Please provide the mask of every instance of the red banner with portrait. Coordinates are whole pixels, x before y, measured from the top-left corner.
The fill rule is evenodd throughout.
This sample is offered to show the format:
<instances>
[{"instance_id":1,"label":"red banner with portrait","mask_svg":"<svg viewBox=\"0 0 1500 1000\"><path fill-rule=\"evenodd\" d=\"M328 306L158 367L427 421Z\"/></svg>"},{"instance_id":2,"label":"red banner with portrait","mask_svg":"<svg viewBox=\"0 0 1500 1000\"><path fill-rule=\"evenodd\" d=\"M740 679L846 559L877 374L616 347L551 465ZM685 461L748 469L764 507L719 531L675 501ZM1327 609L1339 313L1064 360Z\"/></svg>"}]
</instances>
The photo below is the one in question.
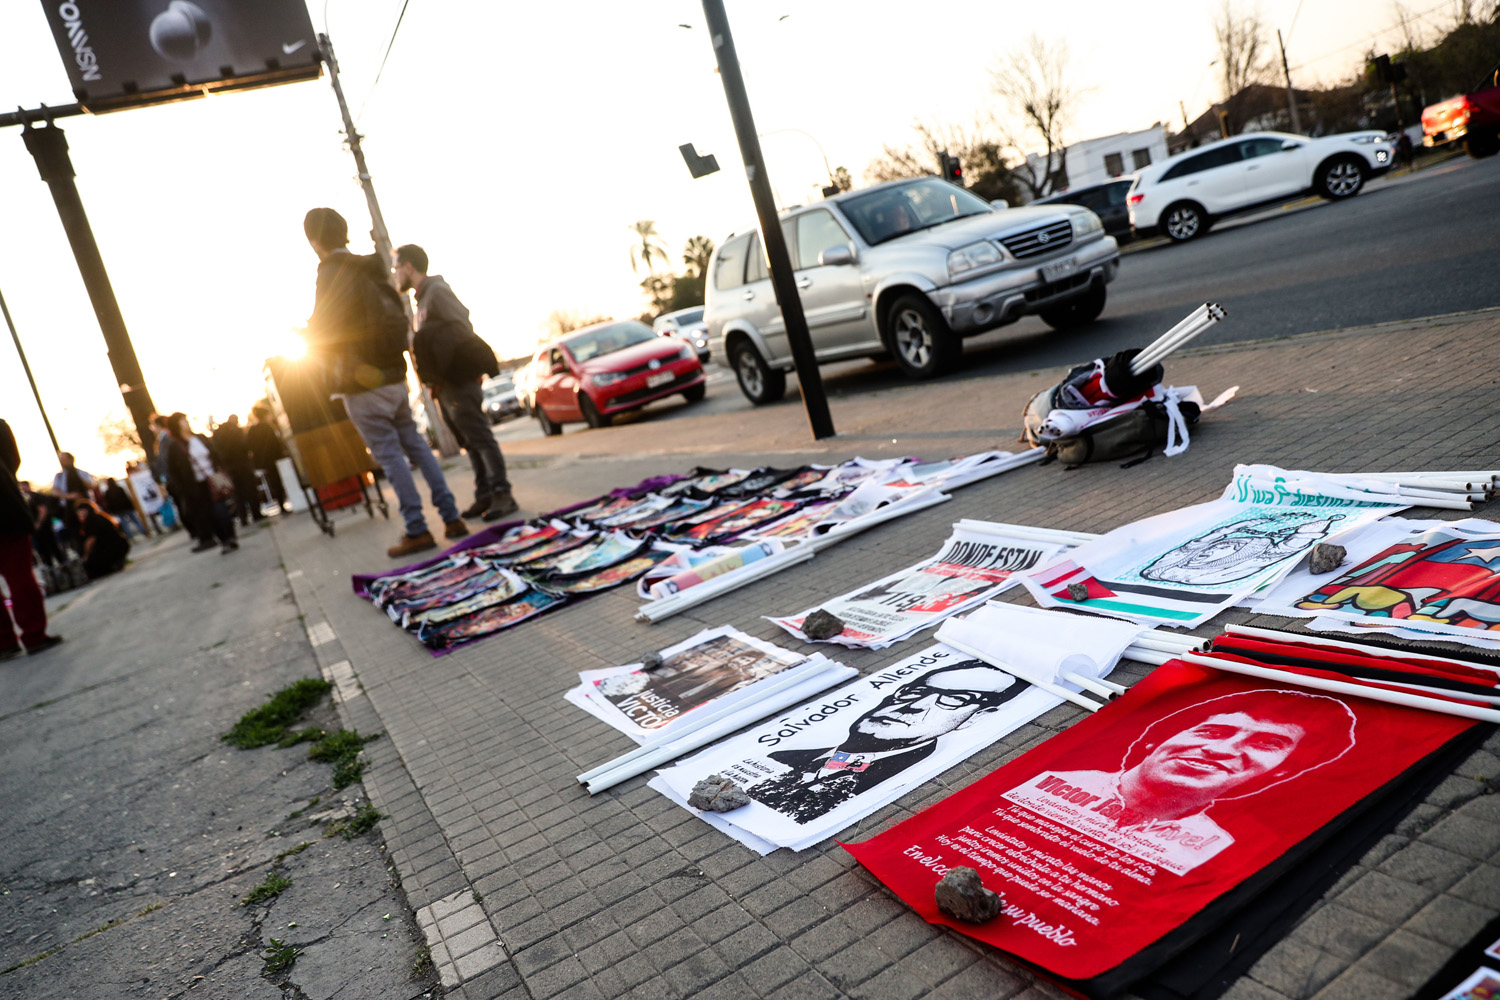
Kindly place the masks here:
<instances>
[{"instance_id":1,"label":"red banner with portrait","mask_svg":"<svg viewBox=\"0 0 1500 1000\"><path fill-rule=\"evenodd\" d=\"M980 780L875 838L846 849L928 921L950 926L1068 980L1090 980L1135 955L1473 724L1468 720L1351 697L1334 697L1174 661L1159 668L1110 705ZM970 866L1005 900L1001 915L982 925L960 923L937 911L933 887L949 869Z\"/></svg>"}]
</instances>

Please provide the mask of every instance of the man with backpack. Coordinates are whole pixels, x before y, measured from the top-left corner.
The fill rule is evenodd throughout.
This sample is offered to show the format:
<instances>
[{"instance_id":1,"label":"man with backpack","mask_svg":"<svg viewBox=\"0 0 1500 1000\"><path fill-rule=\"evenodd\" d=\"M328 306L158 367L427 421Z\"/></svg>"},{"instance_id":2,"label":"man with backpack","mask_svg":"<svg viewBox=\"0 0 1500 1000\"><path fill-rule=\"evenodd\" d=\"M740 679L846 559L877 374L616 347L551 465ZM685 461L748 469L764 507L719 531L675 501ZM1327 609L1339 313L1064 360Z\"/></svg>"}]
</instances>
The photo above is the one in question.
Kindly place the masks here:
<instances>
[{"instance_id":1,"label":"man with backpack","mask_svg":"<svg viewBox=\"0 0 1500 1000\"><path fill-rule=\"evenodd\" d=\"M319 259L314 312L308 324L308 354L324 364L330 396L342 397L346 412L394 489L406 527L402 539L387 551L395 559L436 547L408 461L420 469L445 526L444 537L455 540L469 533L435 456L414 423L407 396L405 352L409 325L399 296L388 280L388 265L377 256L356 256L348 250L347 222L332 208L314 208L304 218L304 233Z\"/></svg>"},{"instance_id":2,"label":"man with backpack","mask_svg":"<svg viewBox=\"0 0 1500 1000\"><path fill-rule=\"evenodd\" d=\"M415 291L417 304L417 330L413 343L413 356L419 380L434 390L450 427L470 458L475 480L475 503L463 512L464 517L483 516L483 521L494 521L519 510L506 474L504 459L483 409L483 382L486 376L498 374L499 364L491 347L474 332L467 309L458 299L441 275L428 275L429 257L421 247L410 243L395 250L395 275L401 292Z\"/></svg>"}]
</instances>

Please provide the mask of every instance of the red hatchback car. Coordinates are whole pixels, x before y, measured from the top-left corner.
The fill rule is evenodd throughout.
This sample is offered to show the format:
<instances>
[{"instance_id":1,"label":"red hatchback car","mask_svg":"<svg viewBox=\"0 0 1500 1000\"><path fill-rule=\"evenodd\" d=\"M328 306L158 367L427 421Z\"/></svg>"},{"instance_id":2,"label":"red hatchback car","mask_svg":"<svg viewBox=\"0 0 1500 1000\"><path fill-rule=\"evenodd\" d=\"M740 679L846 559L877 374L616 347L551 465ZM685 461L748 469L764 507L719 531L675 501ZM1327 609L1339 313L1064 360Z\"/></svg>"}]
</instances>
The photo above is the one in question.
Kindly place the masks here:
<instances>
[{"instance_id":1,"label":"red hatchback car","mask_svg":"<svg viewBox=\"0 0 1500 1000\"><path fill-rule=\"evenodd\" d=\"M680 392L690 403L703 399L706 389L705 377L694 346L678 338L658 336L646 325L633 321L599 323L568 334L542 347L534 364L541 373L535 392L535 412L545 434L560 434L563 422L583 420L591 427L606 427L616 414L639 408L655 400Z\"/></svg>"}]
</instances>

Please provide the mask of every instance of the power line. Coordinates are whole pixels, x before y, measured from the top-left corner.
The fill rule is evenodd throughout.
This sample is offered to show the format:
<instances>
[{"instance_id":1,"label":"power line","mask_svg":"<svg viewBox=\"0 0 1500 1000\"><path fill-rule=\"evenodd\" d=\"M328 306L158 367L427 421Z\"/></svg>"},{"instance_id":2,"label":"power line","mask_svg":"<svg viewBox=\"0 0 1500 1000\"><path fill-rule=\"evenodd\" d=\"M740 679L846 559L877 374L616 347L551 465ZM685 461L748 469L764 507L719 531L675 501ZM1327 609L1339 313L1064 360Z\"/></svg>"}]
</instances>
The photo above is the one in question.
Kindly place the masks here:
<instances>
[{"instance_id":1,"label":"power line","mask_svg":"<svg viewBox=\"0 0 1500 1000\"><path fill-rule=\"evenodd\" d=\"M368 102L380 80L402 23L410 0L403 0L403 5L385 51L375 78L361 104L360 111L356 118L356 122L361 119Z\"/></svg>"},{"instance_id":2,"label":"power line","mask_svg":"<svg viewBox=\"0 0 1500 1000\"><path fill-rule=\"evenodd\" d=\"M1415 15L1409 16L1375 32L1362 36L1356 41L1324 53L1300 63L1295 68L1300 69L1304 68L1311 63L1320 61L1333 55L1364 45L1388 32L1401 28L1406 23L1419 21L1444 8L1451 6L1449 0L1445 0Z\"/></svg>"}]
</instances>

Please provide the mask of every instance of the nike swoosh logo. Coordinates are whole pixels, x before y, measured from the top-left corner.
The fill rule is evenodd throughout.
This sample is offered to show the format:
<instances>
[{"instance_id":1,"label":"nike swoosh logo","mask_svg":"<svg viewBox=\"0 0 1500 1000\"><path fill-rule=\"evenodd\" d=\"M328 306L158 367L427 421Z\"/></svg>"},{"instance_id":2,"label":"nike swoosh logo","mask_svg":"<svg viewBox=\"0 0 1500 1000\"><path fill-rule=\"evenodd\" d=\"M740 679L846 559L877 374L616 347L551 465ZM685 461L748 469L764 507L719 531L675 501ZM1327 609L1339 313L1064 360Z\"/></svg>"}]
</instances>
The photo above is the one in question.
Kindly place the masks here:
<instances>
[{"instance_id":1,"label":"nike swoosh logo","mask_svg":"<svg viewBox=\"0 0 1500 1000\"><path fill-rule=\"evenodd\" d=\"M293 44L282 43L283 54L289 55L294 53L306 45L305 40L300 40Z\"/></svg>"}]
</instances>

